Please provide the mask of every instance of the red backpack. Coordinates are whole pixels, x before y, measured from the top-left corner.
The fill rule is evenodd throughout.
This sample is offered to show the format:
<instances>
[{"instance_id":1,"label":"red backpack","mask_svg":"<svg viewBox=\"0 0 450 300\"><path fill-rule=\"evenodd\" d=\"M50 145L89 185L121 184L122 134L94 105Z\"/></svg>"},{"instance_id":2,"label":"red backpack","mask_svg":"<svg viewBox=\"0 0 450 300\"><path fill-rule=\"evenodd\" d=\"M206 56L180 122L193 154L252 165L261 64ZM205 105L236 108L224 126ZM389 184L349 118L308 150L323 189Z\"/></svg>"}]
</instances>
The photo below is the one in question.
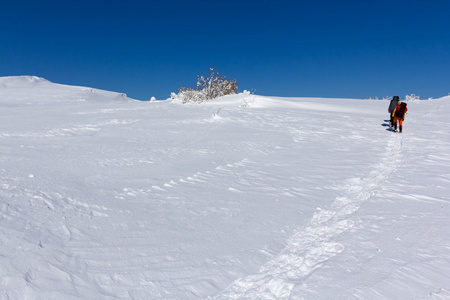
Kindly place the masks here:
<instances>
[{"instance_id":1,"label":"red backpack","mask_svg":"<svg viewBox=\"0 0 450 300\"><path fill-rule=\"evenodd\" d=\"M395 116L398 117L403 117L407 110L407 104L405 102L401 102L397 107L395 112Z\"/></svg>"}]
</instances>

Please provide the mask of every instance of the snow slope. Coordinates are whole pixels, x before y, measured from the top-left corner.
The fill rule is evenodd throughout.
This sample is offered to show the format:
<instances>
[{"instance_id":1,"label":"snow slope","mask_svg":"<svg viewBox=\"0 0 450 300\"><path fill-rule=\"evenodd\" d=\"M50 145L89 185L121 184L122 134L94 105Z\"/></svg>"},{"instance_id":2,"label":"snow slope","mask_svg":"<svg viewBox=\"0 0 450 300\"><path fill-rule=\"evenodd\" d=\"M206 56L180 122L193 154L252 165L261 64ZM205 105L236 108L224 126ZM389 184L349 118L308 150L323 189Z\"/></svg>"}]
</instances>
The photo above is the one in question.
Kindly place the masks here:
<instances>
[{"instance_id":1,"label":"snow slope","mask_svg":"<svg viewBox=\"0 0 450 300\"><path fill-rule=\"evenodd\" d=\"M0 87L2 98L2 106L8 105L11 106L27 104L42 104L48 102L55 105L60 102L89 101L110 101L114 100L125 101L132 101L125 94L84 87L71 86L53 83L43 78L32 76L11 76L9 77L0 77Z\"/></svg>"},{"instance_id":2,"label":"snow slope","mask_svg":"<svg viewBox=\"0 0 450 300\"><path fill-rule=\"evenodd\" d=\"M87 88L58 85L36 77L2 77L0 85L0 299L450 299L450 244L449 235L450 140L448 131L450 120L450 97L409 103L402 135L390 132L386 123L388 102L345 99L280 98L251 95L228 96L203 105L183 105L167 101L145 102L134 101L121 94Z\"/></svg>"}]
</instances>

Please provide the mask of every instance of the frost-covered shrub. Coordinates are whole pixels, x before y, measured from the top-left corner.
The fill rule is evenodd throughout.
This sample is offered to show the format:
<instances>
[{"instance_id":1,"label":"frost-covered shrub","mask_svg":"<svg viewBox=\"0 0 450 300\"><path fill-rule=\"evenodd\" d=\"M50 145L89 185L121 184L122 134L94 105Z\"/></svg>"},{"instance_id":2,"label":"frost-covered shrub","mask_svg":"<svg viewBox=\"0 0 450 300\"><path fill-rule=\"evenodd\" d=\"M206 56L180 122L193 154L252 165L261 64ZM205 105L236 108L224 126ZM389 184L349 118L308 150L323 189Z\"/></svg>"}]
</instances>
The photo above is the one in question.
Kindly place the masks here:
<instances>
[{"instance_id":1,"label":"frost-covered shrub","mask_svg":"<svg viewBox=\"0 0 450 300\"><path fill-rule=\"evenodd\" d=\"M174 94L175 97L184 104L184 103L195 102L202 102L207 100L203 91L198 89L187 88L181 87L178 92L178 94Z\"/></svg>"},{"instance_id":2,"label":"frost-covered shrub","mask_svg":"<svg viewBox=\"0 0 450 300\"><path fill-rule=\"evenodd\" d=\"M410 95L406 95L405 98L406 101L411 101L420 100L420 96L414 95L416 94L412 94Z\"/></svg>"},{"instance_id":3,"label":"frost-covered shrub","mask_svg":"<svg viewBox=\"0 0 450 300\"><path fill-rule=\"evenodd\" d=\"M225 77L220 75L214 68L210 68L210 72L209 76L198 76L197 87L196 89L182 87L179 89L178 94L172 93L171 96L172 99L177 100L183 103L196 102L202 102L207 101L223 96L231 94L236 94L238 89L238 85L235 79L229 80L225 79Z\"/></svg>"},{"instance_id":4,"label":"frost-covered shrub","mask_svg":"<svg viewBox=\"0 0 450 300\"><path fill-rule=\"evenodd\" d=\"M243 98L241 102L241 107L249 107L253 106L253 105L255 101L255 96L249 94L249 95Z\"/></svg>"}]
</instances>

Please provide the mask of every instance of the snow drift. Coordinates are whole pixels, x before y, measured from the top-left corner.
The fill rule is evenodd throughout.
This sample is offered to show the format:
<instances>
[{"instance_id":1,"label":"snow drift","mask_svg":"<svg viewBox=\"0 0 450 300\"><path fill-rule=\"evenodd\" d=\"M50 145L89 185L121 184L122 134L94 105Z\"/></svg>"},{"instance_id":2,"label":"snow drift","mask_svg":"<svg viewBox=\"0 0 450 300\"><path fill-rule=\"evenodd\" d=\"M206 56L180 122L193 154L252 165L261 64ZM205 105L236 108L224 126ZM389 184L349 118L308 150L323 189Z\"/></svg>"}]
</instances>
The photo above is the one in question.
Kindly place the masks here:
<instances>
[{"instance_id":1,"label":"snow drift","mask_svg":"<svg viewBox=\"0 0 450 300\"><path fill-rule=\"evenodd\" d=\"M9 77L0 77L0 87L3 106L8 101L10 105L19 102L30 102L39 101L40 104L45 103L81 101L113 101L117 100L122 101L128 101L132 100L125 95L127 94L106 91L102 90L85 87L80 87L57 84L51 82L43 78L32 76L11 76Z\"/></svg>"}]
</instances>

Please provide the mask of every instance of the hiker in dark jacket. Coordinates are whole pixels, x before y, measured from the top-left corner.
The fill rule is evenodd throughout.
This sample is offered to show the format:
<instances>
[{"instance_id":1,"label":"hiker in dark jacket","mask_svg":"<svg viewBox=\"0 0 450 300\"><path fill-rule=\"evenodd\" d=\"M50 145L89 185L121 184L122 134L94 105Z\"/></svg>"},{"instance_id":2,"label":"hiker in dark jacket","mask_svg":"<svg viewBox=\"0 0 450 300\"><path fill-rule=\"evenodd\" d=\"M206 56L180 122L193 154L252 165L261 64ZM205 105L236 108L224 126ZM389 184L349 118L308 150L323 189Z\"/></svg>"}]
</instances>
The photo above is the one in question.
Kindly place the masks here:
<instances>
[{"instance_id":1,"label":"hiker in dark jacket","mask_svg":"<svg viewBox=\"0 0 450 300\"><path fill-rule=\"evenodd\" d=\"M390 104L388 108L388 111L390 115L390 124L392 128L394 125L394 119L393 112L397 106L399 102L399 98L398 96L394 96L392 100L391 99Z\"/></svg>"},{"instance_id":2,"label":"hiker in dark jacket","mask_svg":"<svg viewBox=\"0 0 450 300\"><path fill-rule=\"evenodd\" d=\"M405 117L405 115L408 109L407 108L407 104L404 102L400 102L395 109L392 114L393 117L394 115L394 123L393 127L395 132L397 129L397 121L399 124L399 131L401 134L402 130L402 124Z\"/></svg>"}]
</instances>

